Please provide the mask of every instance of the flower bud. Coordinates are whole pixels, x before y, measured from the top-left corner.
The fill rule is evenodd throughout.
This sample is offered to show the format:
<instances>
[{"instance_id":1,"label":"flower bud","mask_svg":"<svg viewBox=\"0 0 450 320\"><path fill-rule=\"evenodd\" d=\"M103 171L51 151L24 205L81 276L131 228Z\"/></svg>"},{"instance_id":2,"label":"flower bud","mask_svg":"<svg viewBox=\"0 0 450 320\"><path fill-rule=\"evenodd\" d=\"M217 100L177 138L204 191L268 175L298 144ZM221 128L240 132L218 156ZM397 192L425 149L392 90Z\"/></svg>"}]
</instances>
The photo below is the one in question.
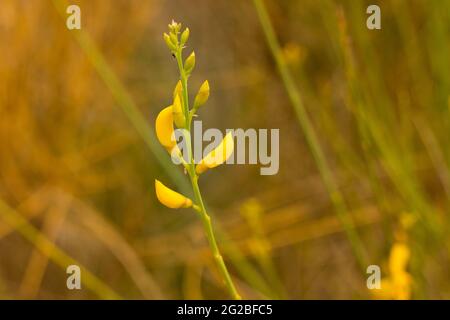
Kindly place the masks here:
<instances>
[{"instance_id":1,"label":"flower bud","mask_svg":"<svg viewBox=\"0 0 450 320\"><path fill-rule=\"evenodd\" d=\"M176 34L180 31L181 27L181 23L178 23L173 20L172 20L171 24L168 25L169 29L171 32Z\"/></svg>"},{"instance_id":2,"label":"flower bud","mask_svg":"<svg viewBox=\"0 0 450 320\"><path fill-rule=\"evenodd\" d=\"M185 60L184 69L184 70L188 76L191 73L195 65L195 52L192 52L190 56Z\"/></svg>"},{"instance_id":3,"label":"flower bud","mask_svg":"<svg viewBox=\"0 0 450 320\"><path fill-rule=\"evenodd\" d=\"M166 43L166 44L171 51L176 51L176 49L177 49L175 44L173 44L171 40L169 35L165 33L164 32L163 36Z\"/></svg>"},{"instance_id":4,"label":"flower bud","mask_svg":"<svg viewBox=\"0 0 450 320\"><path fill-rule=\"evenodd\" d=\"M188 208L193 205L192 201L188 198L179 193L174 191L167 187L159 181L155 179L155 189L156 195L158 199L161 203L167 207L175 209L180 208Z\"/></svg>"},{"instance_id":5,"label":"flower bud","mask_svg":"<svg viewBox=\"0 0 450 320\"><path fill-rule=\"evenodd\" d=\"M169 35L171 41L174 45L178 45L178 38L176 34L171 32Z\"/></svg>"},{"instance_id":6,"label":"flower bud","mask_svg":"<svg viewBox=\"0 0 450 320\"><path fill-rule=\"evenodd\" d=\"M190 32L189 28L186 28L181 35L181 46L184 46L186 43L189 37L190 33Z\"/></svg>"},{"instance_id":7,"label":"flower bud","mask_svg":"<svg viewBox=\"0 0 450 320\"><path fill-rule=\"evenodd\" d=\"M179 80L176 85L173 92L173 100L178 94L181 98L183 96L182 93L183 90L181 80Z\"/></svg>"},{"instance_id":8,"label":"flower bud","mask_svg":"<svg viewBox=\"0 0 450 320\"><path fill-rule=\"evenodd\" d=\"M186 121L181 102L180 96L177 94L175 97L172 108L173 114L173 118L175 125L179 128L184 128L185 126Z\"/></svg>"},{"instance_id":9,"label":"flower bud","mask_svg":"<svg viewBox=\"0 0 450 320\"><path fill-rule=\"evenodd\" d=\"M195 110L199 108L202 105L206 103L209 97L210 91L209 84L207 80L205 81L204 81L199 90L195 98L193 107Z\"/></svg>"}]
</instances>

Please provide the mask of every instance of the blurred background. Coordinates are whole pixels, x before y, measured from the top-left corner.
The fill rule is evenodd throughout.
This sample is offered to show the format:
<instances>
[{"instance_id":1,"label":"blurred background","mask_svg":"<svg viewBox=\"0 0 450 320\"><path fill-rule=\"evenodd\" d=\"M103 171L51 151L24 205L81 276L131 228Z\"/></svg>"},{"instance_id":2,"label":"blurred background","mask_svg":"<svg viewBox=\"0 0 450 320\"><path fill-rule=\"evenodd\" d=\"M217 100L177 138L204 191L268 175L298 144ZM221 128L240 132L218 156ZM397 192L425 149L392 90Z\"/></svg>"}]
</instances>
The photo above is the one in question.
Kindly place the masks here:
<instances>
[{"instance_id":1,"label":"blurred background","mask_svg":"<svg viewBox=\"0 0 450 320\"><path fill-rule=\"evenodd\" d=\"M188 180L180 169L172 165L166 152L153 139L153 123L160 110L171 103L172 90L178 79L178 70L161 36L172 18L191 29L188 51L195 49L197 62L190 84L194 91L207 78L212 89L209 103L199 112L204 128L280 128L280 170L276 176L260 176L258 165L225 165L203 175L199 183L219 236L219 244L237 286L245 299L293 299L450 298L449 203L450 129L450 1L424 0L357 1L343 0L268 0L264 2L281 47L279 56L294 80L325 158L335 192L327 188L281 77L252 1L123 0L69 1L81 7L82 31L67 30L64 0L2 0L0 4L0 298L74 299L132 298L137 299L212 299L228 297L214 263L198 217L192 210L170 210L160 204L153 193L155 177L174 189L191 196ZM382 30L366 29L366 7L377 2L381 8ZM81 266L82 290L67 290L66 266L73 264ZM369 290L366 285L368 265L380 265L383 282L382 290ZM362 253L358 261L355 247Z\"/></svg>"}]
</instances>

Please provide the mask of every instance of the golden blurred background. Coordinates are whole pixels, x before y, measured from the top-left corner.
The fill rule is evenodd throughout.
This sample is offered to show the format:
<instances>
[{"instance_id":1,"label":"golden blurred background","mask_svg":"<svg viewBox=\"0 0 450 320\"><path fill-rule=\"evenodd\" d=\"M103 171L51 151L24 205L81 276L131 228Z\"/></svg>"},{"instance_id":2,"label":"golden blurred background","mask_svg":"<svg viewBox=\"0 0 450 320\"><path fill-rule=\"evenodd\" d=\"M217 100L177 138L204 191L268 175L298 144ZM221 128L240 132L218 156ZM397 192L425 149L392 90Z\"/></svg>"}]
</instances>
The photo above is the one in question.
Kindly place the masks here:
<instances>
[{"instance_id":1,"label":"golden blurred background","mask_svg":"<svg viewBox=\"0 0 450 320\"><path fill-rule=\"evenodd\" d=\"M261 1L201 0L98 0L92 1L2 0L0 4L0 298L75 299L129 298L134 299L212 299L228 297L214 263L199 220L191 210L170 210L159 204L154 194L154 179L163 178L171 187L189 194L188 181L182 171L172 165L166 152L154 141L153 124L160 109L170 104L172 90L178 79L177 67L161 36L173 18L191 29L189 49L196 49L197 64L190 83L194 89L208 78L211 88L211 99L200 115L205 128L280 128L280 170L276 176L261 176L257 165L225 165L202 176L201 187L219 235L219 245L242 297L251 299L367 299L380 297L391 299L450 298L449 203L450 129L450 1L426 0L381 0L382 30L366 29L366 7L376 1L354 0L268 0L264 2L281 48L277 56L294 81L293 89L284 85L254 4ZM301 97L337 191L331 193L312 148L290 96L294 91ZM82 31L67 30L65 7L70 3L81 6ZM82 290L66 289L66 267L74 263L82 268ZM365 266L380 265L384 290L368 290ZM351 247L361 248L360 264ZM353 221L349 229L344 220Z\"/></svg>"}]
</instances>

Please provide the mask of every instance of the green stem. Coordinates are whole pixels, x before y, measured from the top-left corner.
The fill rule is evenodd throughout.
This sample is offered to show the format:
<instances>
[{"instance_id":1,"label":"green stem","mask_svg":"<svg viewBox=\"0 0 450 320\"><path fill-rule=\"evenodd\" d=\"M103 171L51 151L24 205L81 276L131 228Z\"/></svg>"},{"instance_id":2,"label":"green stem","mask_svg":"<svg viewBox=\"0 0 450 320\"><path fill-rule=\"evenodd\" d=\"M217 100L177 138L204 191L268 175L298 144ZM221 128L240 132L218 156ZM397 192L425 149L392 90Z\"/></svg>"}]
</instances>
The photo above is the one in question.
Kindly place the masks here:
<instances>
[{"instance_id":1,"label":"green stem","mask_svg":"<svg viewBox=\"0 0 450 320\"><path fill-rule=\"evenodd\" d=\"M199 204L200 215L207 238L215 261L223 278L229 292L232 298L236 300L240 300L241 298L235 287L224 261L217 244L214 233L212 225L210 216L208 215L204 205L201 193L198 184L198 177L194 172L194 175L190 177L195 197L196 203Z\"/></svg>"},{"instance_id":2,"label":"green stem","mask_svg":"<svg viewBox=\"0 0 450 320\"><path fill-rule=\"evenodd\" d=\"M189 106L187 86L187 76L183 65L182 54L182 50L180 47L175 54L180 74L180 78L183 89L183 109L186 119L186 123L185 128L188 132L188 136L185 140L187 145L189 164L185 167L188 167L188 171L194 194L196 205L194 205L194 209L199 212L207 239L217 266L231 297L236 300L240 300L241 297L237 291L223 259L216 241L211 219L206 210L202 197L198 183L198 176L195 171L195 162L193 156L191 140L191 122L192 118L189 110Z\"/></svg>"},{"instance_id":3,"label":"green stem","mask_svg":"<svg viewBox=\"0 0 450 320\"><path fill-rule=\"evenodd\" d=\"M335 209L336 214L342 225L345 231L355 257L360 268L365 273L366 264L363 247L360 239L354 228L353 222L348 213L343 197L338 188L337 184L325 158L324 154L315 131L308 116L300 94L296 87L294 80L282 56L281 49L266 9L263 0L253 0L263 31L281 77L299 122L316 163L325 186L329 194L330 199Z\"/></svg>"},{"instance_id":4,"label":"green stem","mask_svg":"<svg viewBox=\"0 0 450 320\"><path fill-rule=\"evenodd\" d=\"M186 124L186 128L189 132L190 130L190 125L191 121L189 110L189 100L187 82L187 77L183 66L182 55L182 48L180 48L175 54L180 74L180 79L182 84L183 92L183 97L182 101L184 116L185 114Z\"/></svg>"}]
</instances>

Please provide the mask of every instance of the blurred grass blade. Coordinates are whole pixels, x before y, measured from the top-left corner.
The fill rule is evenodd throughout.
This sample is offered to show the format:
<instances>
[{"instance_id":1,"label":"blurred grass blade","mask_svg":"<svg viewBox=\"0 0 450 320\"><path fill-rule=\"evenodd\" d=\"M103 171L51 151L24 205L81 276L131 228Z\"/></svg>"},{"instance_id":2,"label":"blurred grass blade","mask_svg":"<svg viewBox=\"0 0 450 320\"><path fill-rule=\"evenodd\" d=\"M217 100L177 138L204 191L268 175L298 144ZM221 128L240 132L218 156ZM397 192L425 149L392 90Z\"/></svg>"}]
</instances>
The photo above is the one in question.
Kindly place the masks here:
<instances>
[{"instance_id":1,"label":"blurred grass blade","mask_svg":"<svg viewBox=\"0 0 450 320\"><path fill-rule=\"evenodd\" d=\"M361 270L365 272L366 265L365 260L365 254L362 243L354 228L354 223L349 215L342 195L339 190L336 182L326 160L315 131L304 107L300 93L296 87L291 74L283 58L281 50L263 0L254 0L253 2L256 9L261 26L281 77L295 112L298 121L302 129L319 171L337 215L344 229L349 240L356 260Z\"/></svg>"},{"instance_id":2,"label":"blurred grass blade","mask_svg":"<svg viewBox=\"0 0 450 320\"><path fill-rule=\"evenodd\" d=\"M142 114L125 88L94 43L89 35L85 32L81 30L70 30L74 36L91 63L94 67L110 91L120 108L121 108L137 131L141 136L155 157L158 162L165 172L177 185L180 190L184 193L189 192L189 186L183 174L178 170L173 170L169 163L170 158L165 150L161 147L157 141L153 128ZM53 0L54 5L63 18L68 4L63 0Z\"/></svg>"},{"instance_id":3,"label":"blurred grass blade","mask_svg":"<svg viewBox=\"0 0 450 320\"><path fill-rule=\"evenodd\" d=\"M0 217L8 224L16 230L27 240L32 244L53 262L64 270L64 272L69 265L76 265L80 267L82 276L81 280L84 286L96 294L99 298L106 299L121 299L121 297L106 284L82 265L59 248L22 216L8 205L0 198Z\"/></svg>"}]
</instances>

